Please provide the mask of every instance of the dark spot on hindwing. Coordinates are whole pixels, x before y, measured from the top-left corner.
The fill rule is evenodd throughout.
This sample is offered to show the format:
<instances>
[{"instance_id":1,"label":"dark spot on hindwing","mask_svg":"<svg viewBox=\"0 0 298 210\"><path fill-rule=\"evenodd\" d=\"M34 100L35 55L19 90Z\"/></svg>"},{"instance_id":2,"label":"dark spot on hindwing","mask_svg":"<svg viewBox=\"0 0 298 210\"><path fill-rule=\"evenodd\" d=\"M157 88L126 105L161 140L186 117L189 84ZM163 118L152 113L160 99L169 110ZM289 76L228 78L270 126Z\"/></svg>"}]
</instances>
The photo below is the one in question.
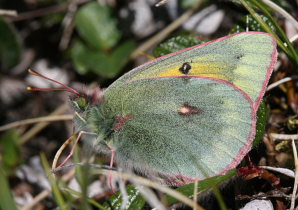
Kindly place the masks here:
<instances>
[{"instance_id":1,"label":"dark spot on hindwing","mask_svg":"<svg viewBox=\"0 0 298 210\"><path fill-rule=\"evenodd\" d=\"M179 115L185 116L196 115L196 114L200 114L204 111L198 108L199 107L192 106L187 103L184 103L182 107L180 107L178 111Z\"/></svg>"},{"instance_id":2,"label":"dark spot on hindwing","mask_svg":"<svg viewBox=\"0 0 298 210\"><path fill-rule=\"evenodd\" d=\"M183 63L181 67L180 66L179 71L183 74L187 75L191 69L192 68L189 62L184 62L186 63Z\"/></svg>"},{"instance_id":3,"label":"dark spot on hindwing","mask_svg":"<svg viewBox=\"0 0 298 210\"><path fill-rule=\"evenodd\" d=\"M115 116L116 122L115 122L113 130L117 132L121 130L124 125L127 121L132 119L133 117L133 115L131 114L124 116L117 115Z\"/></svg>"},{"instance_id":4,"label":"dark spot on hindwing","mask_svg":"<svg viewBox=\"0 0 298 210\"><path fill-rule=\"evenodd\" d=\"M240 60L244 55L243 54L239 54L234 57L238 60Z\"/></svg>"}]
</instances>

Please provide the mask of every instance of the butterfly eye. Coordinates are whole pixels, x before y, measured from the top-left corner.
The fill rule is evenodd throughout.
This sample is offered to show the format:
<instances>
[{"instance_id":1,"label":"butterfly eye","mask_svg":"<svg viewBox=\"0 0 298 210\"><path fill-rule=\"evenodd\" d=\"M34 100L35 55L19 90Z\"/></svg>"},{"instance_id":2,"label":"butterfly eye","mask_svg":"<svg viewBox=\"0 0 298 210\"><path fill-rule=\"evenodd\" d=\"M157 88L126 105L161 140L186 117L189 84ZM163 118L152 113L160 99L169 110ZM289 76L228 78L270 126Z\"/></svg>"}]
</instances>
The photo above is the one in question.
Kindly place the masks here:
<instances>
[{"instance_id":1,"label":"butterfly eye","mask_svg":"<svg viewBox=\"0 0 298 210\"><path fill-rule=\"evenodd\" d=\"M86 108L88 104L86 100L86 98L82 97L81 97L77 98L77 99L73 101L76 105L79 110L84 111Z\"/></svg>"}]
</instances>

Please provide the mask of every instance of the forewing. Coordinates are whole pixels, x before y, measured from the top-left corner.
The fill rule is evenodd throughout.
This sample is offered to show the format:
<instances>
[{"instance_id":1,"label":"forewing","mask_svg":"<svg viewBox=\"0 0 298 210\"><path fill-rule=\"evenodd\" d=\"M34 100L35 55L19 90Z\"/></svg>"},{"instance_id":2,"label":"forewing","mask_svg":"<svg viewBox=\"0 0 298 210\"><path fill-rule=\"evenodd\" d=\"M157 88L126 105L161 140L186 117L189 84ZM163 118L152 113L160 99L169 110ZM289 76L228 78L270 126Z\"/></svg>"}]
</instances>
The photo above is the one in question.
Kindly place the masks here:
<instances>
[{"instance_id":1,"label":"forewing","mask_svg":"<svg viewBox=\"0 0 298 210\"><path fill-rule=\"evenodd\" d=\"M107 90L105 94L105 103L103 109L118 116L130 116L129 120L124 123L119 131L113 133L111 146L116 150L116 160L127 166L133 167L145 173L155 172L175 177L183 177L184 180L201 179L218 174L225 173L229 168L234 168L248 151L255 133L255 114L252 101L243 91L225 81L195 77L164 77L166 78L143 79L129 82L113 91Z\"/></svg>"},{"instance_id":2,"label":"forewing","mask_svg":"<svg viewBox=\"0 0 298 210\"><path fill-rule=\"evenodd\" d=\"M237 87L247 93L254 103L255 109L258 108L260 101L264 94L266 86L276 61L277 56L275 39L269 34L257 32L244 32L221 38L217 40L189 48L158 58L132 70L114 83L110 88L123 84L127 82L151 77L188 76L194 76L207 77L225 80L232 83ZM180 70L185 68L185 64L190 66L189 71L184 72Z\"/></svg>"}]
</instances>

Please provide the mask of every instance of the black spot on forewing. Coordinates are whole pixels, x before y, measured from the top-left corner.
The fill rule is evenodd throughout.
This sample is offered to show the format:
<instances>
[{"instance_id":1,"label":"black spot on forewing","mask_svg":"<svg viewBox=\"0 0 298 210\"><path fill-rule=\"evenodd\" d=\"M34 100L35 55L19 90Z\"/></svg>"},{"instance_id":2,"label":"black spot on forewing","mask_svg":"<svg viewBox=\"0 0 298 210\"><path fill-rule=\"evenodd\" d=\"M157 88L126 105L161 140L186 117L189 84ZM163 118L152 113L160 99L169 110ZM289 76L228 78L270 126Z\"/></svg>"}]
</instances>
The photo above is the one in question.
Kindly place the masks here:
<instances>
[{"instance_id":1,"label":"black spot on forewing","mask_svg":"<svg viewBox=\"0 0 298 210\"><path fill-rule=\"evenodd\" d=\"M183 116L187 116L199 114L203 112L202 110L197 107L189 105L188 103L184 103L182 107L179 108L178 113Z\"/></svg>"},{"instance_id":2,"label":"black spot on forewing","mask_svg":"<svg viewBox=\"0 0 298 210\"><path fill-rule=\"evenodd\" d=\"M191 69L192 68L189 62L184 62L186 63L183 63L181 67L180 66L179 71L183 74L187 75Z\"/></svg>"}]
</instances>

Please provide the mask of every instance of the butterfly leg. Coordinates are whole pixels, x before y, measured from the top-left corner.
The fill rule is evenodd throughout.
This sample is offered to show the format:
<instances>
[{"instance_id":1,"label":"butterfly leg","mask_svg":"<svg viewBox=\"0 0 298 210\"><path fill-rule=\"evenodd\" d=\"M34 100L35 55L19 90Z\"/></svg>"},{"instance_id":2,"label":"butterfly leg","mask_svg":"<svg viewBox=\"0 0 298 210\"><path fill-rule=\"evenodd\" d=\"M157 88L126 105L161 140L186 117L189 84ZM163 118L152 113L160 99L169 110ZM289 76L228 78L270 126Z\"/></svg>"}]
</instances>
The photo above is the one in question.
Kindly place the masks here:
<instances>
[{"instance_id":1,"label":"butterfly leg","mask_svg":"<svg viewBox=\"0 0 298 210\"><path fill-rule=\"evenodd\" d=\"M110 163L109 165L111 169L112 169L114 161L115 150L111 147L109 145L109 148L111 152L111 158ZM109 174L109 183L111 188L114 193L116 192L115 188L113 186L113 181L112 172L110 169Z\"/></svg>"}]
</instances>

